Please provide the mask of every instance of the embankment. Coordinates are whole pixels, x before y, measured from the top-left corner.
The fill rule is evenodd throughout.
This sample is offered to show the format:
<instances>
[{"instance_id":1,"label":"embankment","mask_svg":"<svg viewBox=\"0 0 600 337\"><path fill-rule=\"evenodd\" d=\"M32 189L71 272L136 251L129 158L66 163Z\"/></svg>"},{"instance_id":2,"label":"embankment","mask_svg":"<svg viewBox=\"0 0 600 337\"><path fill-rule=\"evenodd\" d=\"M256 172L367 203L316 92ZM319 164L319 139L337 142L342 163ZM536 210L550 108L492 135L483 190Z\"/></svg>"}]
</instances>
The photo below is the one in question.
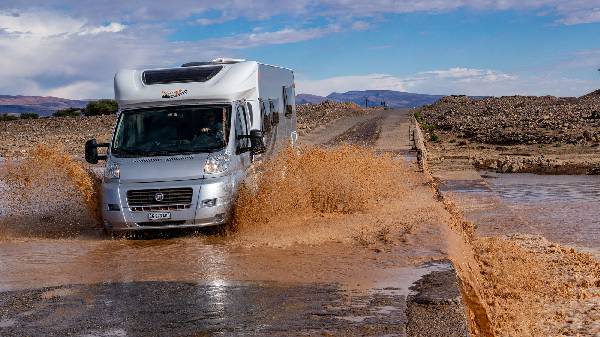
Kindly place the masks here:
<instances>
[{"instance_id":1,"label":"embankment","mask_svg":"<svg viewBox=\"0 0 600 337\"><path fill-rule=\"evenodd\" d=\"M466 220L463 214L463 205L454 201L448 194L440 191L438 183L447 178L466 179L481 179L475 169L462 155L463 162L434 160L431 183L440 200L453 219L449 231L450 256L459 274L463 295L471 322L472 335L493 336L546 336L567 335L596 336L600 331L598 303L600 303L600 263L589 254L551 242L539 236L521 235L484 237L478 234L474 224ZM439 150L431 140L426 144L430 154Z\"/></svg>"},{"instance_id":2,"label":"embankment","mask_svg":"<svg viewBox=\"0 0 600 337\"><path fill-rule=\"evenodd\" d=\"M551 174L600 174L600 155L597 150L600 145L600 90L578 98L536 97L523 96L493 97L482 99L473 99L463 96L448 96L434 104L415 110L415 114L427 136L432 161L461 160L480 169L486 169L501 172L521 172Z\"/></svg>"}]
</instances>

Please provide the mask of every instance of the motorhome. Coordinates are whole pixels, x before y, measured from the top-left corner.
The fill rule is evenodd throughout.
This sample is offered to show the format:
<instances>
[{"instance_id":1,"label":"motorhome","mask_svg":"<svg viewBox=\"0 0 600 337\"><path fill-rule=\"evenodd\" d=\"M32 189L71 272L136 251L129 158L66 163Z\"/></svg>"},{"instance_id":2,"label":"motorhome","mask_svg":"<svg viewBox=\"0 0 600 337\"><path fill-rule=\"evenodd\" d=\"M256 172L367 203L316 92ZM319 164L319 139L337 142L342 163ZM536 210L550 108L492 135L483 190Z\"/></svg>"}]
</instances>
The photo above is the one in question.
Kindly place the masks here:
<instances>
[{"instance_id":1,"label":"motorhome","mask_svg":"<svg viewBox=\"0 0 600 337\"><path fill-rule=\"evenodd\" d=\"M231 218L232 208L238 189L254 159L258 156L264 158L273 154L288 143L297 141L294 74L290 69L249 61L230 59L218 59L210 62L191 62L175 68L118 71L114 79L115 98L119 106L117 122L110 144L98 144L94 138L85 143L85 156L87 161L94 164L101 160L106 161L101 192L103 226L108 232L212 226L226 224ZM106 154L99 154L100 147L107 147Z\"/></svg>"}]
</instances>

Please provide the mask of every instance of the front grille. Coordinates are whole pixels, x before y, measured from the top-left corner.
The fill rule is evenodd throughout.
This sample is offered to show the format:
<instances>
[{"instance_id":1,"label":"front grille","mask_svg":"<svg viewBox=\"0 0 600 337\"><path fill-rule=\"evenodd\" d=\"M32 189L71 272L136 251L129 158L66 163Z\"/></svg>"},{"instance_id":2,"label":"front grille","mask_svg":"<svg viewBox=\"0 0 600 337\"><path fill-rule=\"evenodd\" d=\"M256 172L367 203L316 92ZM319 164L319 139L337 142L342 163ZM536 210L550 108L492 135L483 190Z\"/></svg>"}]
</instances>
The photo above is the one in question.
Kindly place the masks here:
<instances>
[{"instance_id":1,"label":"front grille","mask_svg":"<svg viewBox=\"0 0 600 337\"><path fill-rule=\"evenodd\" d=\"M127 191L127 200L129 208L133 211L149 211L172 210L178 210L190 208L192 202L193 192L193 188L169 188L165 189L157 189L131 190ZM162 194L162 199L157 202L156 197L158 193Z\"/></svg>"},{"instance_id":2,"label":"front grille","mask_svg":"<svg viewBox=\"0 0 600 337\"><path fill-rule=\"evenodd\" d=\"M185 221L165 221L163 222L141 222L137 223L138 226L147 227L167 226L177 226L185 224Z\"/></svg>"},{"instance_id":3,"label":"front grille","mask_svg":"<svg viewBox=\"0 0 600 337\"><path fill-rule=\"evenodd\" d=\"M189 204L174 204L172 205L162 205L140 206L134 206L130 207L130 210L136 212L147 211L145 212L164 211L183 210L188 209L192 206Z\"/></svg>"}]
</instances>

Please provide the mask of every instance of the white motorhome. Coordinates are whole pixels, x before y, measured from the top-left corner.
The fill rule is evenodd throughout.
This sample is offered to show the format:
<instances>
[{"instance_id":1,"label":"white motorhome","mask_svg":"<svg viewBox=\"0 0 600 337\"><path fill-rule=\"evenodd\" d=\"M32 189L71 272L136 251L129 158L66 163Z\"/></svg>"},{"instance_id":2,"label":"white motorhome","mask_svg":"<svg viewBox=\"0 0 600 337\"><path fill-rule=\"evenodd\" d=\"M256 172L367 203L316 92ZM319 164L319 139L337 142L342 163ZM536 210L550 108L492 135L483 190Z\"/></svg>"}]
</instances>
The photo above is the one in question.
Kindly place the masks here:
<instances>
[{"instance_id":1,"label":"white motorhome","mask_svg":"<svg viewBox=\"0 0 600 337\"><path fill-rule=\"evenodd\" d=\"M294 143L297 138L293 71L288 69L249 61L229 59L218 59L210 62L198 62L188 63L176 68L136 70L121 70L114 76L115 97L119 105L118 120L110 144L99 144L93 139L86 143L86 160L91 163L106 160L102 189L102 215L104 227L108 232L209 226L227 223L230 219L233 202L238 188L256 155L268 156L289 142ZM108 147L107 155L99 155L97 147Z\"/></svg>"}]
</instances>

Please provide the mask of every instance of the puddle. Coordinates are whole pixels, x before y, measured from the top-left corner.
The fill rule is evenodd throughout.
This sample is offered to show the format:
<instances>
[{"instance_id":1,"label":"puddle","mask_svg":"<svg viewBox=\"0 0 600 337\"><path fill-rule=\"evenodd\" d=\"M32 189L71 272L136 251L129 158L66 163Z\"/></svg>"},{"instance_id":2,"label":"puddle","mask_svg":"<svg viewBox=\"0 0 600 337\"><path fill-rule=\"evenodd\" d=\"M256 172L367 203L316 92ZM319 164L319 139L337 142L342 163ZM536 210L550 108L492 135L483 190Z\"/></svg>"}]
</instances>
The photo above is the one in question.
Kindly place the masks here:
<instances>
[{"instance_id":1,"label":"puddle","mask_svg":"<svg viewBox=\"0 0 600 337\"><path fill-rule=\"evenodd\" d=\"M444 184L444 190L452 192L464 207L468 219L476 223L478 232L484 236L522 233L526 234L541 235L552 241L576 247L581 250L593 253L596 257L600 258L600 176L593 176L514 174L503 174L485 172L481 181L451 181Z\"/></svg>"}]
</instances>

